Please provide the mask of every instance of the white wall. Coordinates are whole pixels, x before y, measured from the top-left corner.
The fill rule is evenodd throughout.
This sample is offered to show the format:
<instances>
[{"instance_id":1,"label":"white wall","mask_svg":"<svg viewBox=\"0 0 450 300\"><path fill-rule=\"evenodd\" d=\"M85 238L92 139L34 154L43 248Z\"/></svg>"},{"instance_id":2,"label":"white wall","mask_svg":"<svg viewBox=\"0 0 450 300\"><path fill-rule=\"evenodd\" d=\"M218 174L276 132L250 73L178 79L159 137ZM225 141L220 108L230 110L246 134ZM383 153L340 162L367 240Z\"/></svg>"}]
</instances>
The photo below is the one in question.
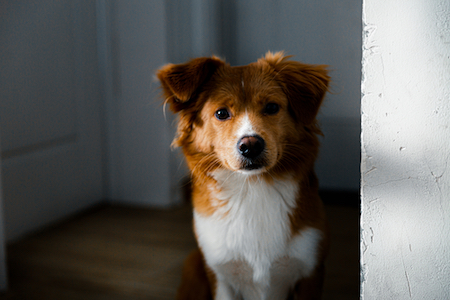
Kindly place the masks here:
<instances>
[{"instance_id":1,"label":"white wall","mask_svg":"<svg viewBox=\"0 0 450 300\"><path fill-rule=\"evenodd\" d=\"M362 102L362 236L361 249L362 279L362 299L450 299L450 173L448 169L450 156L450 3L445 0L364 0L364 24Z\"/></svg>"}]
</instances>

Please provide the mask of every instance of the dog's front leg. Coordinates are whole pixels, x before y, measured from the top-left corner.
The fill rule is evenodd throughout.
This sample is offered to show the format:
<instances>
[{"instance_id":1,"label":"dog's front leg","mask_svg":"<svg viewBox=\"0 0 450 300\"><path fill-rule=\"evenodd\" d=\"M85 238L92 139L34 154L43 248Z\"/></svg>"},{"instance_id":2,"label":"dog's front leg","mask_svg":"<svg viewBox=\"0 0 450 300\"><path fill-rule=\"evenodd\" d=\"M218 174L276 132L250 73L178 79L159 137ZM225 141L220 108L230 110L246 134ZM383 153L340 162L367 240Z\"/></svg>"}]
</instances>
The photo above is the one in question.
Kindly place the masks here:
<instances>
[{"instance_id":1,"label":"dog's front leg","mask_svg":"<svg viewBox=\"0 0 450 300\"><path fill-rule=\"evenodd\" d=\"M240 300L242 299L226 281L222 279L218 279L216 285L215 297L213 298L216 300Z\"/></svg>"}]
</instances>

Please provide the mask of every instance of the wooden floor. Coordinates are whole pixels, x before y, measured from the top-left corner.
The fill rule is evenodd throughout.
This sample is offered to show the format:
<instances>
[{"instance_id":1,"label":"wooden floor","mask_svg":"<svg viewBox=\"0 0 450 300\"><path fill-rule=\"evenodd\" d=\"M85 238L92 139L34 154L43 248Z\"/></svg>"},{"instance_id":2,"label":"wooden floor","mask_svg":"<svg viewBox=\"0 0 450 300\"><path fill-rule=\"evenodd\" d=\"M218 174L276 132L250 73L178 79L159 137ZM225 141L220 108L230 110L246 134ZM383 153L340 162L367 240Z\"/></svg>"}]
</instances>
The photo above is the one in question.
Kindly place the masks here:
<instances>
[{"instance_id":1,"label":"wooden floor","mask_svg":"<svg viewBox=\"0 0 450 300\"><path fill-rule=\"evenodd\" d=\"M186 255L196 246L191 227L191 212L188 206L168 211L162 211L105 205L37 234L31 236L8 247L8 256L10 279L10 291L5 294L0 294L0 299L56 299L106 299L110 300L157 299L173 299L179 282L182 263ZM332 247L328 262L324 299L337 300L359 299L359 209L356 205L348 206L329 204L327 210L331 225L332 239Z\"/></svg>"}]
</instances>

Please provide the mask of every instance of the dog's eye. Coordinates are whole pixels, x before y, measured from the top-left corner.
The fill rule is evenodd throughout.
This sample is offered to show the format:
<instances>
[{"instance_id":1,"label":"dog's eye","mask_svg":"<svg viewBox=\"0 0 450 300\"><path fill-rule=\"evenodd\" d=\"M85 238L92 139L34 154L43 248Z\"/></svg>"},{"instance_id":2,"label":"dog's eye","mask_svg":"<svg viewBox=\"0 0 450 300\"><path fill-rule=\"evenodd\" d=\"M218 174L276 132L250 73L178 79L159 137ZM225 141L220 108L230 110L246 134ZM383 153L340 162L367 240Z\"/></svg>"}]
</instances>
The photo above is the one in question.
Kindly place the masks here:
<instances>
[{"instance_id":1,"label":"dog's eye","mask_svg":"<svg viewBox=\"0 0 450 300\"><path fill-rule=\"evenodd\" d=\"M274 103L267 103L264 109L264 114L270 115L274 115L274 114L278 113L278 112L280 108L278 104Z\"/></svg>"},{"instance_id":2,"label":"dog's eye","mask_svg":"<svg viewBox=\"0 0 450 300\"><path fill-rule=\"evenodd\" d=\"M220 109L215 112L215 117L219 120L226 120L230 118L230 114L226 108L222 108Z\"/></svg>"}]
</instances>

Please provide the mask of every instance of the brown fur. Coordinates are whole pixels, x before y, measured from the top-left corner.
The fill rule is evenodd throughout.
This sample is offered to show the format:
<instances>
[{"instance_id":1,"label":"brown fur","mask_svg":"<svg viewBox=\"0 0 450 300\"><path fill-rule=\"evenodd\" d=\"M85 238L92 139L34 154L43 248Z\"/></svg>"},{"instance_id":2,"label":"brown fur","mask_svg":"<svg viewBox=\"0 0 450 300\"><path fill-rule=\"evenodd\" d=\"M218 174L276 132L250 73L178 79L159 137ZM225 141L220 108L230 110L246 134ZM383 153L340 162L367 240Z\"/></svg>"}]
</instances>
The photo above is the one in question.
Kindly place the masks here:
<instances>
[{"instance_id":1,"label":"brown fur","mask_svg":"<svg viewBox=\"0 0 450 300\"><path fill-rule=\"evenodd\" d=\"M290 215L291 227L294 235L306 226L320 229L325 235L318 261L324 261L327 245L325 218L322 205L318 195L318 183L313 168L318 153L319 143L317 136L321 134L315 118L327 90L329 79L325 66L310 65L292 61L281 52L273 54L269 52L255 63L241 67L232 67L216 57L195 59L180 65L168 65L160 69L157 74L163 89L164 96L172 111L179 114L177 134L173 144L182 148L192 175L193 189L193 205L195 210L205 216L212 215L218 207L211 205L212 191L205 187L214 186L215 180L208 174L217 169L226 169L237 171L242 167L233 154L236 141L234 134L245 111L260 135L265 139L268 154L265 160L266 171L256 177L270 182L275 178L282 178L287 174L294 174L301 191L297 201L297 205ZM199 278L209 281L214 295L215 283L214 274L209 274L204 270L197 274L195 279L189 279L194 273L190 268L204 268L202 255L200 251L188 258L185 268L183 283L178 299L193 299L182 295L189 294L188 287L204 289L203 285L199 285ZM318 269L313 276L298 283L292 299L315 299L320 288L306 287L312 284L319 287L323 272ZM221 121L214 118L214 113L225 106L231 114L230 121ZM263 109L267 103L277 103L281 109L275 115L265 115Z\"/></svg>"},{"instance_id":2,"label":"brown fur","mask_svg":"<svg viewBox=\"0 0 450 300\"><path fill-rule=\"evenodd\" d=\"M203 257L198 248L190 254L187 258L184 265L183 270L182 276L183 280L177 292L176 299L195 300L208 299L212 299L212 295L210 286L208 283L208 276L206 271L207 269L205 265Z\"/></svg>"}]
</instances>

